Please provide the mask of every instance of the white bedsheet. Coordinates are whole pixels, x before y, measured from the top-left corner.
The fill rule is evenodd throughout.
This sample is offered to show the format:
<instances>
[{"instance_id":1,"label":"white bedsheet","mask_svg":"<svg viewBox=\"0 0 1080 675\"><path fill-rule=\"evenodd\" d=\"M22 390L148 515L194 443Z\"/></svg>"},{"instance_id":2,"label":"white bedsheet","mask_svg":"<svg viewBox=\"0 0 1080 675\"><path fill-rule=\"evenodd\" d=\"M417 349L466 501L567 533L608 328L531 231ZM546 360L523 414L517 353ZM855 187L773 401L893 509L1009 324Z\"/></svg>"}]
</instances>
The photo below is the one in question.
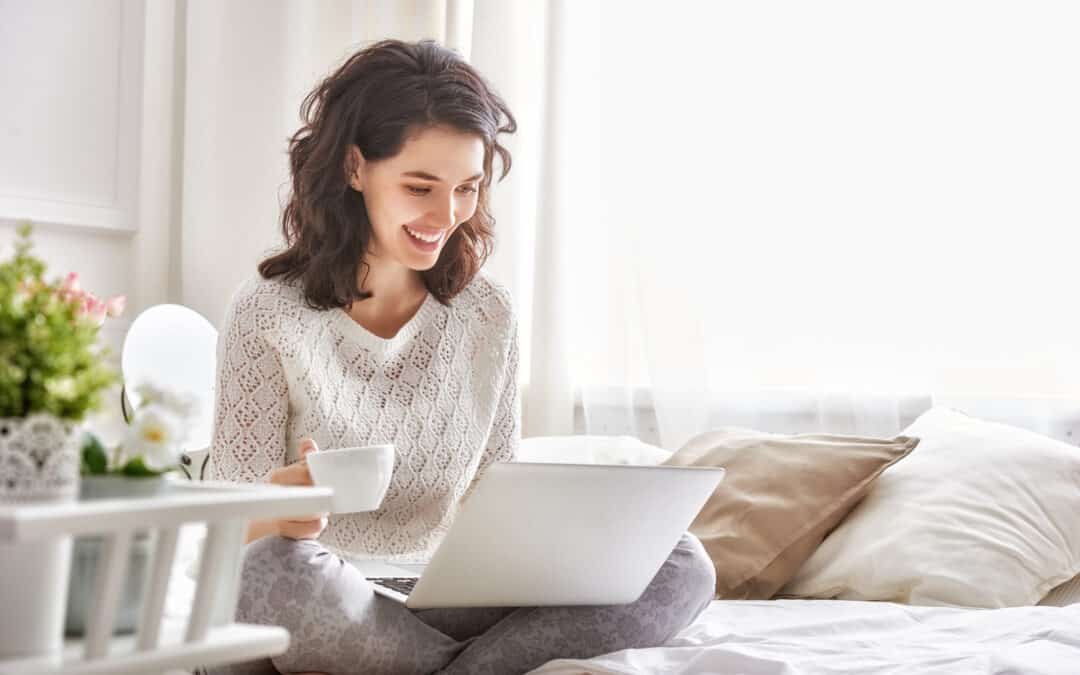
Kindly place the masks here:
<instances>
[{"instance_id":1,"label":"white bedsheet","mask_svg":"<svg viewBox=\"0 0 1080 675\"><path fill-rule=\"evenodd\" d=\"M1067 607L1029 607L989 610L905 606L897 604L830 600L776 600L768 601L715 601L695 622L662 648L624 650L588 660L559 659L531 672L540 675L649 673L653 674L714 673L753 675L920 674L965 673L1053 675L1075 675L1080 672L1080 604Z\"/></svg>"}]
</instances>

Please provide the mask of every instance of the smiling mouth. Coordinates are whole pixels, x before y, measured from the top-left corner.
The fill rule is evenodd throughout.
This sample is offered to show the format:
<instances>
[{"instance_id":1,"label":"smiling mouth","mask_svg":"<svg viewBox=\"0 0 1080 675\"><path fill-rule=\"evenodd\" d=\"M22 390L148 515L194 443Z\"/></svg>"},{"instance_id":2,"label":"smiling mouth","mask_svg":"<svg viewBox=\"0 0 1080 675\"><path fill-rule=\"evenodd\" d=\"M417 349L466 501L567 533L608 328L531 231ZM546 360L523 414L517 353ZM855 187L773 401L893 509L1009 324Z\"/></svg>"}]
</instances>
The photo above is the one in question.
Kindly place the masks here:
<instances>
[{"instance_id":1,"label":"smiling mouth","mask_svg":"<svg viewBox=\"0 0 1080 675\"><path fill-rule=\"evenodd\" d=\"M404 228L408 234L417 240L428 244L435 243L442 239L443 235L442 231L436 234L428 234L413 229L408 226L404 226Z\"/></svg>"}]
</instances>

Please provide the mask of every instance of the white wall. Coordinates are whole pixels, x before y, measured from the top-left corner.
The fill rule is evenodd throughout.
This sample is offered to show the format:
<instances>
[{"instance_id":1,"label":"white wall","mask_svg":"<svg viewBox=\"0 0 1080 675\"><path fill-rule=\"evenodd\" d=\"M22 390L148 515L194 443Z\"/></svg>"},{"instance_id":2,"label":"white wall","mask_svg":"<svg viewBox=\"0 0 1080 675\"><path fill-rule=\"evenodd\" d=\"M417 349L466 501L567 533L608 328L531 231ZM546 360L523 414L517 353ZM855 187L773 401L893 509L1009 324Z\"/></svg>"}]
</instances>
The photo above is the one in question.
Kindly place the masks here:
<instances>
[{"instance_id":1,"label":"white wall","mask_svg":"<svg viewBox=\"0 0 1080 675\"><path fill-rule=\"evenodd\" d=\"M128 292L132 284L132 242L135 226L132 216L133 181L131 135L121 133L131 118L123 104L131 101L133 77L122 68L131 49L138 49L137 39L124 39L125 20L134 20L121 1L84 4L0 2L0 60L8 67L0 68L0 87L5 105L0 106L0 242L7 246L14 238L14 221L28 217L36 222L35 249L55 276L78 270L86 286L104 297Z\"/></svg>"},{"instance_id":2,"label":"white wall","mask_svg":"<svg viewBox=\"0 0 1080 675\"><path fill-rule=\"evenodd\" d=\"M299 126L299 105L307 90L325 72L317 65L345 56L342 49L322 48L308 37L333 29L311 21L318 17L301 3L266 3L255 0L241 0L225 3L214 0L192 0L188 5L187 24L186 95L181 258L181 298L218 326L234 290L244 279L256 273L256 264L280 243L280 208L288 193L287 139ZM311 45L311 50L297 52L295 45ZM347 41L348 21L339 26ZM244 19L258 15L258 21Z\"/></svg>"},{"instance_id":3,"label":"white wall","mask_svg":"<svg viewBox=\"0 0 1080 675\"><path fill-rule=\"evenodd\" d=\"M49 0L34 3L0 0L0 64L0 87L5 105L0 106L0 245L11 245L17 220L29 219L35 223L35 252L46 261L50 277L78 271L85 287L101 296L128 295L130 308L122 319L109 321L103 334L117 353L129 320L147 305L176 299L175 284L170 281L170 253L175 207L173 111L176 101L174 41L176 2L144 3L140 0L106 0L90 3Z\"/></svg>"}]
</instances>

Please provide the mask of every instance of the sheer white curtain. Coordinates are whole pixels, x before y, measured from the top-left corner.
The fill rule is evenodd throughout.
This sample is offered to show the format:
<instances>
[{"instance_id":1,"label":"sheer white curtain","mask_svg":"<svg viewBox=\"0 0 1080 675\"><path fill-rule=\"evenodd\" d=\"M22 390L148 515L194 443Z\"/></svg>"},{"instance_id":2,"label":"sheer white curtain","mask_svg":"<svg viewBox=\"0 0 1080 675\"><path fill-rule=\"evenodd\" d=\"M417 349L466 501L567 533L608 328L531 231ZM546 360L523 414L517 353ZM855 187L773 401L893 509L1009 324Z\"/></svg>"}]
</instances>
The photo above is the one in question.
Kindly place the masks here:
<instances>
[{"instance_id":1,"label":"sheer white curtain","mask_svg":"<svg viewBox=\"0 0 1080 675\"><path fill-rule=\"evenodd\" d=\"M717 425L739 425L777 431L894 434L931 404L944 404L1069 440L1080 436L1080 313L1076 308L1080 93L1072 84L1080 75L1080 8L1069 2L819 2L673 3L554 3L552 26L556 31L546 146L553 165L540 189L545 205L536 226L532 365L526 412L526 433L629 433L674 449L696 432Z\"/></svg>"}]
</instances>

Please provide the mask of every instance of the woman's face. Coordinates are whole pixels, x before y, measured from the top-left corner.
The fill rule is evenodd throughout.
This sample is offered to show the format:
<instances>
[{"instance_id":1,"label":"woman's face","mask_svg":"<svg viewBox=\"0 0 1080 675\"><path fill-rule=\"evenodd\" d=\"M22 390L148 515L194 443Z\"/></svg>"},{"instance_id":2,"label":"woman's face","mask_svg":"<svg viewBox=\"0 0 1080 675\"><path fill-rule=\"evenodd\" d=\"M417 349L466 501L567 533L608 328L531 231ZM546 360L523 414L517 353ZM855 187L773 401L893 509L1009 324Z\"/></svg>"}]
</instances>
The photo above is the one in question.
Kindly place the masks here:
<instances>
[{"instance_id":1,"label":"woman's face","mask_svg":"<svg viewBox=\"0 0 1080 675\"><path fill-rule=\"evenodd\" d=\"M353 188L362 192L373 231L373 239L370 254L391 258L406 267L420 272L434 266L446 241L459 225L475 214L479 185L483 177L484 146L481 137L445 127L437 126L424 128L407 139L401 151L394 157L376 161L364 161L357 146L351 148L358 167L350 182Z\"/></svg>"}]
</instances>

